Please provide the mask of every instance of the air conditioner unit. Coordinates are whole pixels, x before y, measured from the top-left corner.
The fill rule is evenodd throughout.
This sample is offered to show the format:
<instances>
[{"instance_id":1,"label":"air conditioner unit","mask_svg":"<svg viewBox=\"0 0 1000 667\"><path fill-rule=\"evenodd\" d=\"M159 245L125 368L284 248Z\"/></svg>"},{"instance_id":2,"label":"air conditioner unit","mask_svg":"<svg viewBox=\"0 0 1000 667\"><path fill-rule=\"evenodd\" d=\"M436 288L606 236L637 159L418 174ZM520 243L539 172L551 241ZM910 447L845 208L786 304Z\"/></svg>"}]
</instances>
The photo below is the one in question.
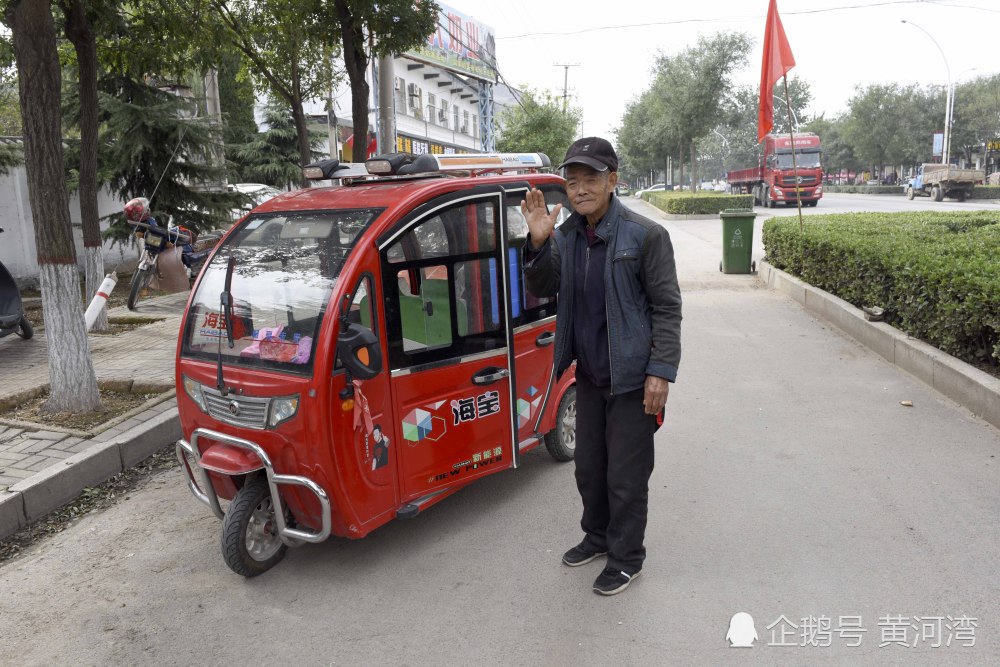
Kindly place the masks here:
<instances>
[{"instance_id":1,"label":"air conditioner unit","mask_svg":"<svg viewBox=\"0 0 1000 667\"><path fill-rule=\"evenodd\" d=\"M418 86L414 83L410 83L407 88L408 94L412 96L416 96L420 94L420 90Z\"/></svg>"},{"instance_id":2,"label":"air conditioner unit","mask_svg":"<svg viewBox=\"0 0 1000 667\"><path fill-rule=\"evenodd\" d=\"M401 91L403 88L403 81L400 77L395 77L394 80L394 90L397 91Z\"/></svg>"},{"instance_id":3,"label":"air conditioner unit","mask_svg":"<svg viewBox=\"0 0 1000 667\"><path fill-rule=\"evenodd\" d=\"M460 132L464 134L468 134L468 125L462 125L460 131Z\"/></svg>"},{"instance_id":4,"label":"air conditioner unit","mask_svg":"<svg viewBox=\"0 0 1000 667\"><path fill-rule=\"evenodd\" d=\"M446 111L447 110L441 109L438 113L438 117L439 121L443 123L447 121L447 117L448 115Z\"/></svg>"}]
</instances>

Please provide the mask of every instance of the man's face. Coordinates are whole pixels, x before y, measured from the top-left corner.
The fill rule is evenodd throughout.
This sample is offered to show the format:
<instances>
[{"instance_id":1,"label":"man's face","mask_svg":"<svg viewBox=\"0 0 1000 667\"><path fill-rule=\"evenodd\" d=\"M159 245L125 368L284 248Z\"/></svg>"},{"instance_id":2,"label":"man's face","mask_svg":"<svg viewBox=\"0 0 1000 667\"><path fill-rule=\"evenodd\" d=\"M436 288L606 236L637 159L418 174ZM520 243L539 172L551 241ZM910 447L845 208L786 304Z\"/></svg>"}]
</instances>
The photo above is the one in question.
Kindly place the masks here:
<instances>
[{"instance_id":1,"label":"man's face","mask_svg":"<svg viewBox=\"0 0 1000 667\"><path fill-rule=\"evenodd\" d=\"M374 441L377 442L381 440L382 438L382 434L381 429L376 427L373 431L372 436Z\"/></svg>"},{"instance_id":2,"label":"man's face","mask_svg":"<svg viewBox=\"0 0 1000 667\"><path fill-rule=\"evenodd\" d=\"M568 198L574 210L584 216L597 215L602 216L608 205L609 198L614 189L617 182L617 173L608 171L599 172L585 165L574 164L567 167L566 172L566 185Z\"/></svg>"}]
</instances>

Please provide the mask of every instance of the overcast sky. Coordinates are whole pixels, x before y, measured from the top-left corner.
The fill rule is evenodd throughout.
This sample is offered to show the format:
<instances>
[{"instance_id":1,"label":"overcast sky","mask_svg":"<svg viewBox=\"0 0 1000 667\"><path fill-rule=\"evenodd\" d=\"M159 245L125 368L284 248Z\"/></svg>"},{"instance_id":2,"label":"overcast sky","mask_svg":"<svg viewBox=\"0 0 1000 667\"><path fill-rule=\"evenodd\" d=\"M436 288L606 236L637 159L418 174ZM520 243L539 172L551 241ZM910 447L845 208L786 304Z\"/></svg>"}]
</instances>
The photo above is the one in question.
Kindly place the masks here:
<instances>
[{"instance_id":1,"label":"overcast sky","mask_svg":"<svg viewBox=\"0 0 1000 667\"><path fill-rule=\"evenodd\" d=\"M579 64L568 69L570 98L585 111L581 135L608 135L619 123L626 104L648 88L651 67L659 50L671 54L695 43L699 36L734 30L747 32L756 40L749 65L737 74L738 82L758 86L764 25L769 0L638 1L628 0L442 0L447 4L493 28L496 38L498 65L503 78L512 85L563 92L564 69L554 64ZM778 7L797 65L791 72L809 82L814 99L809 111L834 117L843 111L856 86L878 82L931 83L944 86L948 79L943 58L929 37L916 27L900 23L905 18L931 34L945 54L954 82L1000 71L996 34L1000 21L1000 0L778 0Z\"/></svg>"}]
</instances>

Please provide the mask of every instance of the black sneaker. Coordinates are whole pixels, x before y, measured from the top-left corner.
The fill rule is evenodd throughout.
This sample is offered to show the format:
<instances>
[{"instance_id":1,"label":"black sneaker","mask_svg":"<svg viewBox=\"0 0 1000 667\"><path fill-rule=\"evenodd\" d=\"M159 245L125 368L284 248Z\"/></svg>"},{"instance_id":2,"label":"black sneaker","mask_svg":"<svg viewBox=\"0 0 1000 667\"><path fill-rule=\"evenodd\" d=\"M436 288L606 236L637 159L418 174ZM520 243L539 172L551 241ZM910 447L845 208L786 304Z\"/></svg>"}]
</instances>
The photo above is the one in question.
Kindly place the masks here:
<instances>
[{"instance_id":1,"label":"black sneaker","mask_svg":"<svg viewBox=\"0 0 1000 667\"><path fill-rule=\"evenodd\" d=\"M631 574L625 572L611 567L606 567L594 582L594 591L600 594L608 596L617 594L623 591L629 586L631 582L641 574L641 570Z\"/></svg>"},{"instance_id":2,"label":"black sneaker","mask_svg":"<svg viewBox=\"0 0 1000 667\"><path fill-rule=\"evenodd\" d=\"M571 567L577 567L588 563L601 556L606 555L607 551L593 551L582 543L567 551L562 558L564 564Z\"/></svg>"}]
</instances>

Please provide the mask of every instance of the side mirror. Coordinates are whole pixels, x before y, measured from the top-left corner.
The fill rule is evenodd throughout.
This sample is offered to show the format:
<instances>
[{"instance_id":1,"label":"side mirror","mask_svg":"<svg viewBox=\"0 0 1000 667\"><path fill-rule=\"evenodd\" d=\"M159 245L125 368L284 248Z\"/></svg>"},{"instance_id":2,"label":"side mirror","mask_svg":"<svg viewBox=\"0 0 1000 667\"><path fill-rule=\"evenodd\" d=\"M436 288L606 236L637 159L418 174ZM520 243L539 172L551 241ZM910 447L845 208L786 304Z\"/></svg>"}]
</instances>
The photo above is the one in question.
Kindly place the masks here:
<instances>
[{"instance_id":1,"label":"side mirror","mask_svg":"<svg viewBox=\"0 0 1000 667\"><path fill-rule=\"evenodd\" d=\"M346 369L356 378L362 380L372 379L382 372L382 360L381 349L376 336L371 330L358 323L349 323L339 334L338 339L337 356Z\"/></svg>"}]
</instances>

